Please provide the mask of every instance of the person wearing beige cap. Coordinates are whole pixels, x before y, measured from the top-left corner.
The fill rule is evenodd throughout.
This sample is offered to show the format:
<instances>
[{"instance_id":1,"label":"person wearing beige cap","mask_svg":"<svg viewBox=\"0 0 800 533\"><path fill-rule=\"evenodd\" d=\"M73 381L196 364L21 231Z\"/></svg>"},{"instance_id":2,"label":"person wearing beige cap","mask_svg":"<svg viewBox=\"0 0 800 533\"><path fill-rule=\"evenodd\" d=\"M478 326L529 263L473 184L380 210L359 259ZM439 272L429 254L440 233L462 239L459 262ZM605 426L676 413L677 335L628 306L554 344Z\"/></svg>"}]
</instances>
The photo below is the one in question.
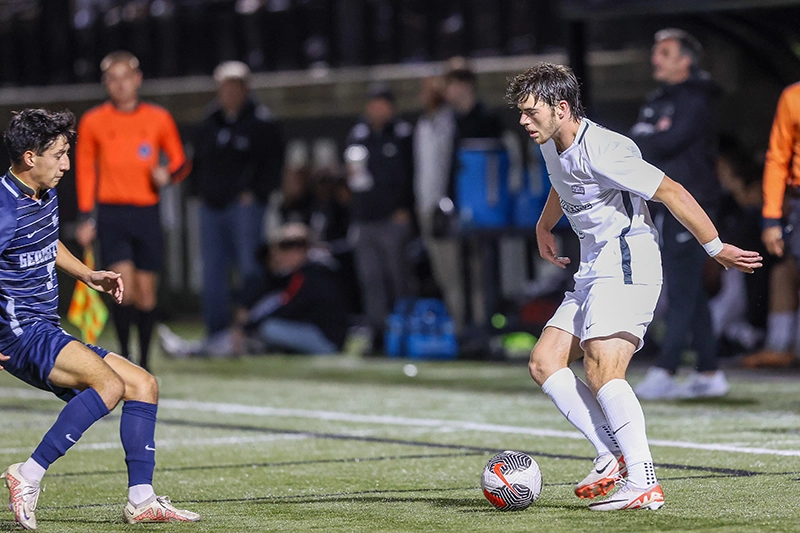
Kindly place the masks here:
<instances>
[{"instance_id":1,"label":"person wearing beige cap","mask_svg":"<svg viewBox=\"0 0 800 533\"><path fill-rule=\"evenodd\" d=\"M233 325L208 337L204 342L196 343L183 339L164 326L159 329L162 345L166 353L175 357L200 356L223 357L245 353L284 352L303 354L335 354L343 348L348 326L345 297L338 276L328 266L309 257L309 251L312 245L308 226L301 223L288 223L274 229L268 236L268 247L262 248L263 266L268 270L262 283L250 287L246 294L242 295Z\"/></svg>"},{"instance_id":2,"label":"person wearing beige cap","mask_svg":"<svg viewBox=\"0 0 800 533\"><path fill-rule=\"evenodd\" d=\"M198 125L193 141L194 150L193 170L189 177L190 193L200 198L201 250L203 278L203 315L208 337L225 329L231 322L230 304L234 288L228 285L230 269L236 267L241 285L235 288L241 290L260 280L262 270L256 258L256 251L263 241L262 230L268 197L279 183L283 165L284 145L280 125L272 116L268 108L255 100L249 90L251 71L245 63L238 61L226 61L219 64L213 73L218 95L210 106L205 119Z\"/></svg>"}]
</instances>

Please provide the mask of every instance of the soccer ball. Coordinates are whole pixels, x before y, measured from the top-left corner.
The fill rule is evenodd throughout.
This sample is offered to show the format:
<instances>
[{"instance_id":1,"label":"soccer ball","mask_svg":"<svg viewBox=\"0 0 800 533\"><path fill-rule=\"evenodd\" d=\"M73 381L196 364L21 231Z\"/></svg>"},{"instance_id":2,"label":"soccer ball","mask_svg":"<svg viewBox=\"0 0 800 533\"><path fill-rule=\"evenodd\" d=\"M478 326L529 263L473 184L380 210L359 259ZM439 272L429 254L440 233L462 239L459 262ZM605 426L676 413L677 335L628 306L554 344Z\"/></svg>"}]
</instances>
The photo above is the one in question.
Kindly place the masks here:
<instances>
[{"instance_id":1,"label":"soccer ball","mask_svg":"<svg viewBox=\"0 0 800 533\"><path fill-rule=\"evenodd\" d=\"M484 495L489 502L498 509L505 511L525 509L537 499L541 491L542 485L542 477L540 468L534 459L525 453L514 451L505 451L496 455L490 459L483 470L481 482Z\"/></svg>"}]
</instances>

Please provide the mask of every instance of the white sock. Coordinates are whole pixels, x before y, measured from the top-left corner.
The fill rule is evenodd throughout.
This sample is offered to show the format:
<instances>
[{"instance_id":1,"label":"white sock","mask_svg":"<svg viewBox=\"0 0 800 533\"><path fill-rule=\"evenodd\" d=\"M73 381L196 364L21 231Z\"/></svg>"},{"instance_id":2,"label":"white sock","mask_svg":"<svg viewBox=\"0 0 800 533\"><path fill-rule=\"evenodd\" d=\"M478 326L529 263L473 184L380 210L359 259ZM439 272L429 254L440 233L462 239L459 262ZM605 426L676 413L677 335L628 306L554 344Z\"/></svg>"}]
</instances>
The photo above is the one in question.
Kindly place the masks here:
<instances>
[{"instance_id":1,"label":"white sock","mask_svg":"<svg viewBox=\"0 0 800 533\"><path fill-rule=\"evenodd\" d=\"M129 492L128 499L134 506L138 506L152 497L156 495L151 484L137 484L129 487Z\"/></svg>"},{"instance_id":2,"label":"white sock","mask_svg":"<svg viewBox=\"0 0 800 533\"><path fill-rule=\"evenodd\" d=\"M787 312L771 312L768 314L767 331L767 336L765 346L767 349L779 352L788 352L794 339L795 313L786 311Z\"/></svg>"},{"instance_id":3,"label":"white sock","mask_svg":"<svg viewBox=\"0 0 800 533\"><path fill-rule=\"evenodd\" d=\"M26 462L21 465L19 470L22 476L28 481L37 484L41 482L46 471L47 470L32 458L29 458Z\"/></svg>"},{"instance_id":4,"label":"white sock","mask_svg":"<svg viewBox=\"0 0 800 533\"><path fill-rule=\"evenodd\" d=\"M550 376L542 385L542 390L553 402L566 419L571 423L590 441L597 451L597 456L606 453L614 453L619 454L620 449L602 409L586 384L581 380L568 368L563 368Z\"/></svg>"},{"instance_id":5,"label":"white sock","mask_svg":"<svg viewBox=\"0 0 800 533\"><path fill-rule=\"evenodd\" d=\"M624 455L628 471L628 480L641 487L647 487L656 483L656 479L651 454L647 440L644 414L639 401L629 384L624 379L613 379L607 383L598 391L597 400L603 411Z\"/></svg>"}]
</instances>

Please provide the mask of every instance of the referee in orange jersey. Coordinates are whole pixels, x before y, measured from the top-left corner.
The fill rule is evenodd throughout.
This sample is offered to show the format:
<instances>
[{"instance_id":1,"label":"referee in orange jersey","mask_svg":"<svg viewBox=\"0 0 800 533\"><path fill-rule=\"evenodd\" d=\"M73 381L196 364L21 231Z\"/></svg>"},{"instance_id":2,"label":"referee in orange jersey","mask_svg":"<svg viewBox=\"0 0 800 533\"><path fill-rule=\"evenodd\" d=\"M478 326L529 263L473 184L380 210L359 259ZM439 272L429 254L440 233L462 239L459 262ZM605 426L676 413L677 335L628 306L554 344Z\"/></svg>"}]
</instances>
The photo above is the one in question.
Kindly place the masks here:
<instances>
[{"instance_id":1,"label":"referee in orange jersey","mask_svg":"<svg viewBox=\"0 0 800 533\"><path fill-rule=\"evenodd\" d=\"M163 240L159 214L159 191L162 186L180 181L189 173L190 164L186 159L177 127L169 112L158 106L140 101L138 94L142 79L138 58L126 51L116 51L105 57L100 66L109 101L87 111L80 120L76 148L76 179L79 209L83 220L77 228L77 240L83 247L90 246L96 237L99 243L101 263L108 269L121 273L126 289L122 304L113 309L113 318L120 344L121 354L130 359L129 335L132 323L137 325L141 350L139 364L147 369L149 347L154 326L159 272L162 266ZM169 164L162 164L164 155Z\"/></svg>"}]
</instances>

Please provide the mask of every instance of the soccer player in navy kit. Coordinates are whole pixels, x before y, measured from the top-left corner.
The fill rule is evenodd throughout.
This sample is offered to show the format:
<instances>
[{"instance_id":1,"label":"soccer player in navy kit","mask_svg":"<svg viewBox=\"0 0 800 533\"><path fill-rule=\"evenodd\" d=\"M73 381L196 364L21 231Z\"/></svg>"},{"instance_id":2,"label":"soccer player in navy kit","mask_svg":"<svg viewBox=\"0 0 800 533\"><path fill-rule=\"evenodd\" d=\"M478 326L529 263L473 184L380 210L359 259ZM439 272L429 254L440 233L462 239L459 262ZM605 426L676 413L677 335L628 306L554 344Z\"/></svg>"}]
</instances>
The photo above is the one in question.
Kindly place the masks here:
<instances>
[{"instance_id":1,"label":"soccer player in navy kit","mask_svg":"<svg viewBox=\"0 0 800 533\"><path fill-rule=\"evenodd\" d=\"M55 187L70 166L69 149L75 135L75 116L69 112L50 112L39 109L27 109L13 115L4 137L12 166L0 180L0 352L9 358L2 363L6 371L37 388L52 392L67 403L27 462L11 464L2 474L10 494L10 507L23 529L37 529L35 510L40 491L40 482L49 466L69 449L91 425L123 401L120 432L128 468L129 492L123 518L128 522L198 521L200 515L174 508L167 497L156 497L152 485L155 456L154 437L158 396L158 383L148 372L116 354L95 346L84 344L62 330L57 312L58 296L56 267L94 289L110 294L118 303L122 301L123 286L120 274L108 271L92 271L69 252L59 239L58 201Z\"/></svg>"},{"instance_id":2,"label":"soccer player in navy kit","mask_svg":"<svg viewBox=\"0 0 800 533\"><path fill-rule=\"evenodd\" d=\"M651 199L663 203L721 265L749 272L761 266L761 255L722 243L714 226L699 204L682 186L642 159L639 149L629 138L601 127L584 117L577 79L568 67L543 62L510 80L505 99L521 111L520 123L541 149L553 184L536 229L539 252L544 259L562 268L571 260L560 256L551 230L564 214L580 239L581 257L574 290L567 293L532 351L529 366L531 376L570 422L596 447L597 455L589 475L574 488L581 499L605 495L617 485L621 488L609 498L589 505L591 510L658 509L665 503L662 488L657 481L645 429L645 419L639 401L624 376L633 354L640 349L661 289L662 275L657 235L645 201ZM584 357L586 383L573 374L568 364Z\"/></svg>"}]
</instances>

